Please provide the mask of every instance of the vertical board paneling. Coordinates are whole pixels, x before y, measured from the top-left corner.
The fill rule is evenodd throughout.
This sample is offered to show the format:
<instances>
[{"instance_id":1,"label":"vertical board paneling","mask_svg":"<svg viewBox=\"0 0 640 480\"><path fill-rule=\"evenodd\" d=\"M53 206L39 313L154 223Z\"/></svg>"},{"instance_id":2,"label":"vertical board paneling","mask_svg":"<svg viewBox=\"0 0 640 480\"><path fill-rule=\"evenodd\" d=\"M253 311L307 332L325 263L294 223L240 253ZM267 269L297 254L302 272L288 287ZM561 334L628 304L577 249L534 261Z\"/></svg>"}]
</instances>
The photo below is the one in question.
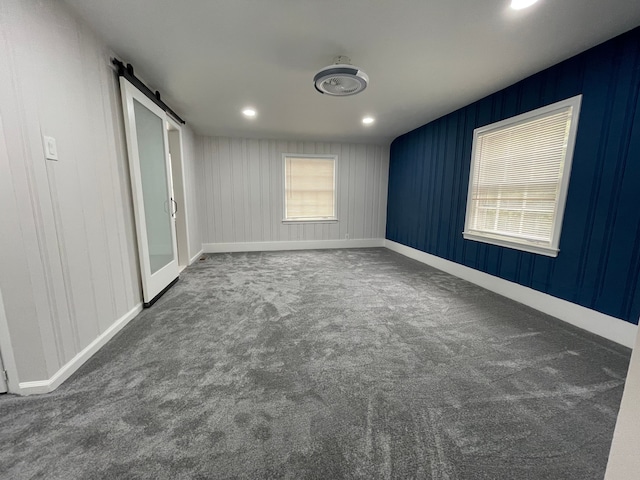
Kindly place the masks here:
<instances>
[{"instance_id":1,"label":"vertical board paneling","mask_svg":"<svg viewBox=\"0 0 640 480\"><path fill-rule=\"evenodd\" d=\"M263 140L198 136L196 140L197 161L206 173L203 177L204 183L198 190L202 214L200 219L203 243L218 243L303 240L329 240L344 239L347 234L352 238L383 238L386 219L386 189L388 173L388 148L370 145L355 145L334 143ZM338 223L283 224L284 206L283 153L318 154L337 154L337 203Z\"/></svg>"},{"instance_id":2,"label":"vertical board paneling","mask_svg":"<svg viewBox=\"0 0 640 480\"><path fill-rule=\"evenodd\" d=\"M212 225L212 229L216 229L220 226L223 242L228 242L235 238L235 226L233 208L234 198L232 184L231 166L230 157L230 146L229 141L224 138L219 141L214 142L215 147L214 151L219 155L219 176L216 178L220 194L219 198L221 210L221 217L215 219L216 223ZM207 209L210 202L206 202Z\"/></svg>"},{"instance_id":3,"label":"vertical board paneling","mask_svg":"<svg viewBox=\"0 0 640 480\"><path fill-rule=\"evenodd\" d=\"M357 224L357 220L355 217L355 208L356 198L358 194L357 189L357 154L356 156L357 145L347 145L348 157L348 185L346 206L348 211L347 224L350 236L355 236L355 225Z\"/></svg>"},{"instance_id":4,"label":"vertical board paneling","mask_svg":"<svg viewBox=\"0 0 640 480\"><path fill-rule=\"evenodd\" d=\"M24 245L24 252L12 251L11 255L24 255L20 272L15 270L20 264L0 255L0 287L4 293L9 328L20 382L46 380L141 301L127 162L123 139L122 117L117 81L110 65L111 52L60 2L7 0L0 7L0 115L11 120L10 126L5 122L1 133L6 140L11 183L18 214L1 223L2 237L11 245ZM60 160L56 163L44 160L42 134L56 137Z\"/></svg>"},{"instance_id":5,"label":"vertical board paneling","mask_svg":"<svg viewBox=\"0 0 640 480\"><path fill-rule=\"evenodd\" d=\"M622 35L398 138L392 143L390 170L386 238L509 280L636 324L640 313L640 288L637 281L640 268L640 194L637 183L640 176L640 27ZM473 129L573 96L583 94L580 119L558 258L552 258L462 239L469 174Z\"/></svg>"},{"instance_id":6,"label":"vertical board paneling","mask_svg":"<svg viewBox=\"0 0 640 480\"><path fill-rule=\"evenodd\" d=\"M225 232L222 221L223 217L222 203L223 193L222 184L223 186L222 161L218 164L212 165L211 182L211 190L214 196L215 202L214 207L215 217L212 217L210 221L210 234L215 236L220 242L224 241ZM208 142L209 148L208 153L221 155L221 148L218 142L214 142L212 140ZM206 211L207 204L202 203L202 210ZM223 180L228 183L228 177ZM231 227L227 226L228 232Z\"/></svg>"},{"instance_id":7,"label":"vertical board paneling","mask_svg":"<svg viewBox=\"0 0 640 480\"><path fill-rule=\"evenodd\" d=\"M338 206L337 204L338 218L342 219L339 225L340 239L346 238L349 231L349 202L350 178L349 173L350 171L349 146L344 144L338 144L336 150L338 157Z\"/></svg>"},{"instance_id":8,"label":"vertical board paneling","mask_svg":"<svg viewBox=\"0 0 640 480\"><path fill-rule=\"evenodd\" d=\"M282 161L281 152L288 152L289 148L287 143L283 141L272 142L273 148L270 154L269 162L272 169L270 172L274 180L274 188L270 202L277 216L275 226L278 231L278 235L277 240L282 241L290 241L289 232L292 226L281 223L284 216L284 180L282 172Z\"/></svg>"},{"instance_id":9,"label":"vertical board paneling","mask_svg":"<svg viewBox=\"0 0 640 480\"><path fill-rule=\"evenodd\" d=\"M199 179L200 175L197 168L195 147L193 131L185 124L182 128L183 154L183 175L185 187L184 189L187 205L187 226L189 238L189 255L193 258L202 248L200 219L200 207L197 194L199 187Z\"/></svg>"},{"instance_id":10,"label":"vertical board paneling","mask_svg":"<svg viewBox=\"0 0 640 480\"><path fill-rule=\"evenodd\" d=\"M197 163L202 166L203 172L203 177L202 184L207 191L207 195L213 195L213 180L220 177L220 164L215 165L218 169L217 175L214 175L214 164L205 164L201 162ZM218 235L220 232L214 232L214 224L217 212L213 209L207 217L205 223L201 223L201 227L204 231L206 235ZM205 142L197 142L197 154L208 155L213 148L212 142L209 141Z\"/></svg>"},{"instance_id":11,"label":"vertical board paneling","mask_svg":"<svg viewBox=\"0 0 640 480\"><path fill-rule=\"evenodd\" d=\"M261 179L260 175L259 144L257 140L252 139L247 141L248 147L246 152L248 168L247 176L249 179L248 186L249 206L250 204L249 213L250 219L251 241L257 241L253 239L261 238L263 234L262 230L261 199Z\"/></svg>"},{"instance_id":12,"label":"vertical board paneling","mask_svg":"<svg viewBox=\"0 0 640 480\"><path fill-rule=\"evenodd\" d=\"M389 169L390 153L389 149L384 149L381 153L382 165L380 172L380 177L378 195L378 207L381 212L387 212L389 176ZM376 233L378 237L384 237L387 223L386 214L377 216L379 223L378 231Z\"/></svg>"},{"instance_id":13,"label":"vertical board paneling","mask_svg":"<svg viewBox=\"0 0 640 480\"><path fill-rule=\"evenodd\" d=\"M123 277L114 279L115 283L121 280L125 288L126 298L123 305L119 306L118 313L127 312L131 305L135 305L141 301L141 289L137 258L137 245L135 237L135 229L134 216L131 199L129 175L122 107L121 102L114 99L119 99L119 80L113 73L110 65L100 61L103 81L107 83L107 91L103 97L103 110L108 126L106 134L109 139L108 151L113 152L108 158L112 159L108 163L112 171L112 182L109 190L113 201L122 203L122 208L113 209L117 220L114 224L110 224L108 228L119 226L112 234L116 234L120 243L119 258L123 268ZM113 162L113 155L121 160Z\"/></svg>"},{"instance_id":14,"label":"vertical board paneling","mask_svg":"<svg viewBox=\"0 0 640 480\"><path fill-rule=\"evenodd\" d=\"M368 238L363 235L365 235L364 222L366 215L365 195L366 191L366 174L367 156L366 145L356 145L356 158L355 167L357 171L354 194L352 195L354 202L354 238Z\"/></svg>"}]
</instances>

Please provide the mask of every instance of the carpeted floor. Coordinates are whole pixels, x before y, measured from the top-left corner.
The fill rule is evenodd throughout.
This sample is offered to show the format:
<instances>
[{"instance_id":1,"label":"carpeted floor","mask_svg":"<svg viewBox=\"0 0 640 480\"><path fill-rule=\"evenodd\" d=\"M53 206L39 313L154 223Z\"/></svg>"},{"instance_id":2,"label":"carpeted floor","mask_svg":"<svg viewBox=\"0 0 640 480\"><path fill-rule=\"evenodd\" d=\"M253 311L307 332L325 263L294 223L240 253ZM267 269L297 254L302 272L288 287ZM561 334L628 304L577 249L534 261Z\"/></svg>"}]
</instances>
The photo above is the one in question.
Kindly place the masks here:
<instances>
[{"instance_id":1,"label":"carpeted floor","mask_svg":"<svg viewBox=\"0 0 640 480\"><path fill-rule=\"evenodd\" d=\"M145 311L54 393L35 397L0 397L0 477L8 479L203 479L207 478L268 479L505 479L602 480L630 355L630 351L456 278L383 249L360 249L211 255L184 271L179 283L152 308Z\"/></svg>"}]
</instances>

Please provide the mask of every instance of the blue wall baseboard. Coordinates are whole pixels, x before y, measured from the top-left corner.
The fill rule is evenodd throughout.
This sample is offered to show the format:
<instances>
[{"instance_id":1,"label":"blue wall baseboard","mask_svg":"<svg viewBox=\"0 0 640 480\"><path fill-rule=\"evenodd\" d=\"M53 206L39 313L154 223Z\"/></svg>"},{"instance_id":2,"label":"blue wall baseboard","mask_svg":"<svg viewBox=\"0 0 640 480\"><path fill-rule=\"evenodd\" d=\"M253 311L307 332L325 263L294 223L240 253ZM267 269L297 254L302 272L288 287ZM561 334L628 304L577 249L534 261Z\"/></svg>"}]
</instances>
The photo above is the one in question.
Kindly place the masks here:
<instances>
[{"instance_id":1,"label":"blue wall baseboard","mask_svg":"<svg viewBox=\"0 0 640 480\"><path fill-rule=\"evenodd\" d=\"M640 28L628 32L397 138L391 146L386 238L391 240L618 318L637 324L640 310ZM572 169L558 257L553 258L467 240L462 237L465 214L473 132L475 128L496 122L579 94L583 95Z\"/></svg>"}]
</instances>

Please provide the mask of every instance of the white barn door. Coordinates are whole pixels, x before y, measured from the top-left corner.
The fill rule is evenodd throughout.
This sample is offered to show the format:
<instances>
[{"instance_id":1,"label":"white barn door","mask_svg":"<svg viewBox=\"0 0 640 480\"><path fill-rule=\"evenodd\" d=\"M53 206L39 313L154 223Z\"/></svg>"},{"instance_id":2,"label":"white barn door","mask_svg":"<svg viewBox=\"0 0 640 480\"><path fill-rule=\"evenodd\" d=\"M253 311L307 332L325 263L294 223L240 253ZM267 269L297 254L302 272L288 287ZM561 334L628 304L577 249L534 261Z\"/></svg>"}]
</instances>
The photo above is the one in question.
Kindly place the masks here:
<instances>
[{"instance_id":1,"label":"white barn door","mask_svg":"<svg viewBox=\"0 0 640 480\"><path fill-rule=\"evenodd\" d=\"M168 138L166 125L167 121L165 112L122 76L120 78L128 151L141 275L142 279L144 304L149 307L160 294L178 278L179 270L176 242L175 219L175 203L172 197L172 185Z\"/></svg>"}]
</instances>

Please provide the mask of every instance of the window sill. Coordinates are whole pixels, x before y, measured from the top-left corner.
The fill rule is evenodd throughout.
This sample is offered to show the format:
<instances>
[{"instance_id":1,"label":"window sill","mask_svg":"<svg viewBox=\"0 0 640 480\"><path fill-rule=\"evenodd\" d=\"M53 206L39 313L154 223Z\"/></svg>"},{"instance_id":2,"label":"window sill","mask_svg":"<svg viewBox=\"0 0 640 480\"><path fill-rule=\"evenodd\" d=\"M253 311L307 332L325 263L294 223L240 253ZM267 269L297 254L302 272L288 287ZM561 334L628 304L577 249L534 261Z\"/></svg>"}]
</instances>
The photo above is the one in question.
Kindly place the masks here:
<instances>
[{"instance_id":1,"label":"window sill","mask_svg":"<svg viewBox=\"0 0 640 480\"><path fill-rule=\"evenodd\" d=\"M538 245L511 240L504 238L500 238L488 235L484 235L476 233L467 232L463 232L464 239L495 245L541 255L552 257L558 257L559 249L550 247L546 247Z\"/></svg>"},{"instance_id":2,"label":"window sill","mask_svg":"<svg viewBox=\"0 0 640 480\"><path fill-rule=\"evenodd\" d=\"M338 218L328 218L326 219L283 219L282 222L284 224L307 224L312 223L319 224L325 224L338 223Z\"/></svg>"}]
</instances>

